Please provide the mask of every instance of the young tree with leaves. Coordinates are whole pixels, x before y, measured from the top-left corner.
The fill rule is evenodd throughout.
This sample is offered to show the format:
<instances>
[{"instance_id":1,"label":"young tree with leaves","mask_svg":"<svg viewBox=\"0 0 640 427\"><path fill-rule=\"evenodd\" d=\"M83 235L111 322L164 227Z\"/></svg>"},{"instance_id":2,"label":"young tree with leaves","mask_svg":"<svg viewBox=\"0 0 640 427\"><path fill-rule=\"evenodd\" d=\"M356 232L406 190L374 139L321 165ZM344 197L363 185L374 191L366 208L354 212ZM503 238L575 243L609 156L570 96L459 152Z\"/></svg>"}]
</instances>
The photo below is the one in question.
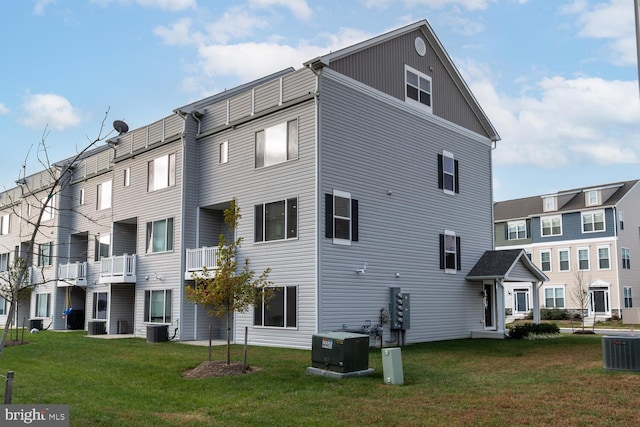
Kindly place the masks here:
<instances>
[{"instance_id":1,"label":"young tree with leaves","mask_svg":"<svg viewBox=\"0 0 640 427\"><path fill-rule=\"evenodd\" d=\"M231 332L231 325L233 314L246 312L253 306L263 301L268 302L274 294L273 283L267 279L272 269L268 268L256 277L256 272L249 268L249 259L245 258L242 268L238 268L237 253L242 243L242 237L238 237L228 244L224 234L220 234L217 256L217 269L211 270L204 268L201 275L194 275L195 287L186 287L186 295L193 302L209 307L209 314L218 317L226 317L227 365L230 364ZM224 212L224 221L230 232L234 238L241 215L235 197Z\"/></svg>"}]
</instances>

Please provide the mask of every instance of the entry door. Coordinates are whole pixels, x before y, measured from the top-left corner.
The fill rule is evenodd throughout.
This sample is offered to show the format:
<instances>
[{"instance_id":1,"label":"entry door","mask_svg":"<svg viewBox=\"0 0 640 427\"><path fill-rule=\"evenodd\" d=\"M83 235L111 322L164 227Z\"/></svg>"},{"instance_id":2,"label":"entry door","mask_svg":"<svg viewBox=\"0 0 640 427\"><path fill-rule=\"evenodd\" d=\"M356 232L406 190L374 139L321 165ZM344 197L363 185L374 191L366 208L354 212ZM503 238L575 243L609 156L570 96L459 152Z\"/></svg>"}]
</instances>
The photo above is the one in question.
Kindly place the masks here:
<instances>
[{"instance_id":1,"label":"entry door","mask_svg":"<svg viewBox=\"0 0 640 427\"><path fill-rule=\"evenodd\" d=\"M609 309L608 302L608 289L593 289L591 292L591 306L590 308L592 312L595 312L595 314L603 314L608 313Z\"/></svg>"},{"instance_id":2,"label":"entry door","mask_svg":"<svg viewBox=\"0 0 640 427\"><path fill-rule=\"evenodd\" d=\"M484 311L485 329L495 329L496 325L495 310L496 305L495 290L495 284L483 284L483 293Z\"/></svg>"},{"instance_id":3,"label":"entry door","mask_svg":"<svg viewBox=\"0 0 640 427\"><path fill-rule=\"evenodd\" d=\"M529 310L529 291L526 289L514 289L514 311L517 313L527 313Z\"/></svg>"}]
</instances>

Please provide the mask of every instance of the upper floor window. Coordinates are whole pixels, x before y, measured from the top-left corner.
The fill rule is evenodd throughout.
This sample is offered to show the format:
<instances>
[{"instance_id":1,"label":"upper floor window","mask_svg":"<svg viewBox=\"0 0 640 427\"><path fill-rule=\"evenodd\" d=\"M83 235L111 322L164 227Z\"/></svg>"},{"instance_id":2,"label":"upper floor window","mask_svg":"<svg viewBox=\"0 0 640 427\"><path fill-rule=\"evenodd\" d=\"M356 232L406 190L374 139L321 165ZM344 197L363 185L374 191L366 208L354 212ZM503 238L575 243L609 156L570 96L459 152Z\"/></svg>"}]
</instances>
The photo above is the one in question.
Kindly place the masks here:
<instances>
[{"instance_id":1,"label":"upper floor window","mask_svg":"<svg viewBox=\"0 0 640 427\"><path fill-rule=\"evenodd\" d=\"M10 264L10 253L4 253L0 254L0 271L8 271Z\"/></svg>"},{"instance_id":2,"label":"upper floor window","mask_svg":"<svg viewBox=\"0 0 640 427\"><path fill-rule=\"evenodd\" d=\"M508 222L507 226L508 228L508 240L514 240L525 239L527 238L526 221L517 221L515 222Z\"/></svg>"},{"instance_id":3,"label":"upper floor window","mask_svg":"<svg viewBox=\"0 0 640 427\"><path fill-rule=\"evenodd\" d=\"M131 175L131 171L130 168L125 168L123 171L123 186L126 187L130 186Z\"/></svg>"},{"instance_id":4,"label":"upper floor window","mask_svg":"<svg viewBox=\"0 0 640 427\"><path fill-rule=\"evenodd\" d=\"M227 163L229 158L228 159L229 154L228 149L228 141L224 141L220 143L219 148L219 163L224 164L222 163Z\"/></svg>"},{"instance_id":5,"label":"upper floor window","mask_svg":"<svg viewBox=\"0 0 640 427\"><path fill-rule=\"evenodd\" d=\"M598 256L599 266L598 268L602 270L610 269L610 259L609 248L608 246L598 247Z\"/></svg>"},{"instance_id":6,"label":"upper floor window","mask_svg":"<svg viewBox=\"0 0 640 427\"><path fill-rule=\"evenodd\" d=\"M405 101L412 104L420 107L431 113L432 111L432 78L406 65L405 66Z\"/></svg>"},{"instance_id":7,"label":"upper floor window","mask_svg":"<svg viewBox=\"0 0 640 427\"><path fill-rule=\"evenodd\" d=\"M630 249L628 248L623 248L621 249L622 253L621 255L622 261L622 268L625 269L630 269Z\"/></svg>"},{"instance_id":8,"label":"upper floor window","mask_svg":"<svg viewBox=\"0 0 640 427\"><path fill-rule=\"evenodd\" d=\"M165 155L148 162L148 191L153 191L173 186L175 186L176 172L176 157L175 153L170 153L172 154Z\"/></svg>"},{"instance_id":9,"label":"upper floor window","mask_svg":"<svg viewBox=\"0 0 640 427\"><path fill-rule=\"evenodd\" d=\"M6 214L0 217L0 235L8 235L10 232L10 214Z\"/></svg>"},{"instance_id":10,"label":"upper floor window","mask_svg":"<svg viewBox=\"0 0 640 427\"><path fill-rule=\"evenodd\" d=\"M146 253L164 252L173 250L173 236L174 232L173 228L173 218L169 218L147 223L146 236Z\"/></svg>"},{"instance_id":11,"label":"upper floor window","mask_svg":"<svg viewBox=\"0 0 640 427\"><path fill-rule=\"evenodd\" d=\"M582 232L585 233L603 231L605 230L604 211L596 211L592 212L586 212L582 213Z\"/></svg>"},{"instance_id":12,"label":"upper floor window","mask_svg":"<svg viewBox=\"0 0 640 427\"><path fill-rule=\"evenodd\" d=\"M443 190L443 191L448 194L460 193L459 184L459 164L458 160L455 160L453 153L443 150L442 154L438 154L438 188Z\"/></svg>"},{"instance_id":13,"label":"upper floor window","mask_svg":"<svg viewBox=\"0 0 640 427\"><path fill-rule=\"evenodd\" d=\"M444 230L444 234L440 234L440 269L444 269L446 273L450 273L455 274L457 270L461 270L461 241L459 236L456 236L455 232L448 230Z\"/></svg>"},{"instance_id":14,"label":"upper floor window","mask_svg":"<svg viewBox=\"0 0 640 427\"><path fill-rule=\"evenodd\" d=\"M96 236L95 241L95 261L98 261L103 258L108 258L110 255L110 246L111 238L110 234L102 234Z\"/></svg>"},{"instance_id":15,"label":"upper floor window","mask_svg":"<svg viewBox=\"0 0 640 427\"><path fill-rule=\"evenodd\" d=\"M547 217L541 218L541 229L543 237L548 236L557 236L562 235L562 216L553 216L551 217Z\"/></svg>"},{"instance_id":16,"label":"upper floor window","mask_svg":"<svg viewBox=\"0 0 640 427\"><path fill-rule=\"evenodd\" d=\"M331 193L325 194L325 237L332 238L334 244L350 245L352 241L358 241L358 200L351 198L351 193L335 190Z\"/></svg>"},{"instance_id":17,"label":"upper floor window","mask_svg":"<svg viewBox=\"0 0 640 427\"><path fill-rule=\"evenodd\" d=\"M633 307L632 298L632 287L628 286L624 286L623 288L624 302L624 307L627 308L631 308Z\"/></svg>"},{"instance_id":18,"label":"upper floor window","mask_svg":"<svg viewBox=\"0 0 640 427\"><path fill-rule=\"evenodd\" d=\"M255 215L255 237L255 242L289 239L297 237L297 198L291 198L289 199L265 204L255 205L254 209Z\"/></svg>"},{"instance_id":19,"label":"upper floor window","mask_svg":"<svg viewBox=\"0 0 640 427\"><path fill-rule=\"evenodd\" d=\"M112 202L112 181L108 181L97 185L97 199L96 206L97 210L99 210L111 208Z\"/></svg>"},{"instance_id":20,"label":"upper floor window","mask_svg":"<svg viewBox=\"0 0 640 427\"><path fill-rule=\"evenodd\" d=\"M540 254L541 270L544 272L550 272L551 270L551 252L549 251L541 251Z\"/></svg>"},{"instance_id":21,"label":"upper floor window","mask_svg":"<svg viewBox=\"0 0 640 427\"><path fill-rule=\"evenodd\" d=\"M620 211L618 211L618 216L619 226L620 230L624 230L624 212Z\"/></svg>"},{"instance_id":22,"label":"upper floor window","mask_svg":"<svg viewBox=\"0 0 640 427\"><path fill-rule=\"evenodd\" d=\"M599 205L601 204L600 199L600 191L598 190L590 190L585 193L585 202L586 206L594 206Z\"/></svg>"},{"instance_id":23,"label":"upper floor window","mask_svg":"<svg viewBox=\"0 0 640 427\"><path fill-rule=\"evenodd\" d=\"M254 306L254 326L285 327L297 327L297 286L287 286L285 287L276 287L272 297L266 304L263 297L259 297L259 303Z\"/></svg>"},{"instance_id":24,"label":"upper floor window","mask_svg":"<svg viewBox=\"0 0 640 427\"><path fill-rule=\"evenodd\" d=\"M84 205L85 203L85 189L83 188L82 187L79 191L79 205Z\"/></svg>"},{"instance_id":25,"label":"upper floor window","mask_svg":"<svg viewBox=\"0 0 640 427\"><path fill-rule=\"evenodd\" d=\"M553 211L557 210L556 203L556 196L545 196L543 199L543 203L544 211L546 212Z\"/></svg>"},{"instance_id":26,"label":"upper floor window","mask_svg":"<svg viewBox=\"0 0 640 427\"><path fill-rule=\"evenodd\" d=\"M37 266L50 266L52 263L52 242L46 242L48 243L38 244L38 259Z\"/></svg>"},{"instance_id":27,"label":"upper floor window","mask_svg":"<svg viewBox=\"0 0 640 427\"><path fill-rule=\"evenodd\" d=\"M288 160L296 159L298 156L298 123L296 119L273 126L255 133L255 167L260 168L284 162Z\"/></svg>"},{"instance_id":28,"label":"upper floor window","mask_svg":"<svg viewBox=\"0 0 640 427\"><path fill-rule=\"evenodd\" d=\"M590 268L589 253L589 249L587 248L578 248L577 252L578 254L578 269L581 270L589 270Z\"/></svg>"},{"instance_id":29,"label":"upper floor window","mask_svg":"<svg viewBox=\"0 0 640 427\"><path fill-rule=\"evenodd\" d=\"M562 249L558 251L559 261L559 271L569 271L570 269L570 261L569 250L567 249Z\"/></svg>"},{"instance_id":30,"label":"upper floor window","mask_svg":"<svg viewBox=\"0 0 640 427\"><path fill-rule=\"evenodd\" d=\"M43 199L41 201L43 212L41 219L43 221L45 221L50 220L54 218L54 212L55 196L51 196L50 198L46 197Z\"/></svg>"}]
</instances>

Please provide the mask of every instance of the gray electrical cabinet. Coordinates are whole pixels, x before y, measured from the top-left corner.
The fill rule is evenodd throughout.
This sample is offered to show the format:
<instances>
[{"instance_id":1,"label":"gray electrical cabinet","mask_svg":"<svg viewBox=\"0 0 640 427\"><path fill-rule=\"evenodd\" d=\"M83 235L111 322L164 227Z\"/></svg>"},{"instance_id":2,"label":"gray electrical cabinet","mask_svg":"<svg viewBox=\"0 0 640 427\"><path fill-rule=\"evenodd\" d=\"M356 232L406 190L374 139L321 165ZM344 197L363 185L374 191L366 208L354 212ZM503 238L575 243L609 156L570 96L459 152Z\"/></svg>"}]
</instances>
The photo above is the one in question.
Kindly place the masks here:
<instances>
[{"instance_id":1,"label":"gray electrical cabinet","mask_svg":"<svg viewBox=\"0 0 640 427\"><path fill-rule=\"evenodd\" d=\"M392 330L405 330L410 329L410 293L403 293L399 287L390 287L389 289L390 305L389 303L390 325Z\"/></svg>"},{"instance_id":2,"label":"gray electrical cabinet","mask_svg":"<svg viewBox=\"0 0 640 427\"><path fill-rule=\"evenodd\" d=\"M328 332L312 335L312 367L329 371L343 373L367 370L369 358L369 336L361 334L346 332Z\"/></svg>"},{"instance_id":3,"label":"gray electrical cabinet","mask_svg":"<svg viewBox=\"0 0 640 427\"><path fill-rule=\"evenodd\" d=\"M604 336L602 340L603 360L603 365L604 369L615 370L640 371L640 336Z\"/></svg>"},{"instance_id":4,"label":"gray electrical cabinet","mask_svg":"<svg viewBox=\"0 0 640 427\"><path fill-rule=\"evenodd\" d=\"M385 384L400 385L404 384L403 369L401 355L401 349L395 347L393 348L383 348L382 351L383 373Z\"/></svg>"}]
</instances>

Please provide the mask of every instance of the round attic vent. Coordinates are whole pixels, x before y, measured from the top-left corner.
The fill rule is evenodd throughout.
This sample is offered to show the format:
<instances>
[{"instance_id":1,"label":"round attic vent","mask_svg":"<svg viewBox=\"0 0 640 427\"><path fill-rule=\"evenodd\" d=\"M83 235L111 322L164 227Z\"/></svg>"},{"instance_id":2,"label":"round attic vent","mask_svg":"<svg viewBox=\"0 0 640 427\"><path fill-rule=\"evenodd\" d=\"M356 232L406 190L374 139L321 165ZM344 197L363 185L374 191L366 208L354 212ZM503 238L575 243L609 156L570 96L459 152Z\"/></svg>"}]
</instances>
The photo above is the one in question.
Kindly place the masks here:
<instances>
[{"instance_id":1,"label":"round attic vent","mask_svg":"<svg viewBox=\"0 0 640 427\"><path fill-rule=\"evenodd\" d=\"M416 37L415 41L414 42L414 46L417 53L421 56L425 56L427 50L425 42L421 37Z\"/></svg>"}]
</instances>

